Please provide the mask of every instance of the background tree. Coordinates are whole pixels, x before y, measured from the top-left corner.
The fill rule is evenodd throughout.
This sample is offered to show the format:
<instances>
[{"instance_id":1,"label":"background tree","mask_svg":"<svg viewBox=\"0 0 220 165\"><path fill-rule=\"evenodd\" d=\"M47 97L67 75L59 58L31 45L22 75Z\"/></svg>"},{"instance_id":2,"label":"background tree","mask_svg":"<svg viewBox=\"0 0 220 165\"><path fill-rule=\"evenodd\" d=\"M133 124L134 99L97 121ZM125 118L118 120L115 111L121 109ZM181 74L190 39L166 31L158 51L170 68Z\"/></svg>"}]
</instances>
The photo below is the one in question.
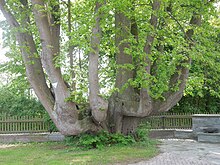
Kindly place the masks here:
<instances>
[{"instance_id":1,"label":"background tree","mask_svg":"<svg viewBox=\"0 0 220 165\"><path fill-rule=\"evenodd\" d=\"M12 91L14 90L9 87L4 86L0 87L0 101L1 99L0 106L0 113L1 115L16 116L28 116L26 115L33 116L42 116L46 117L46 113L47 114L40 102L38 101L34 98L29 98L27 94L25 97L24 93L22 96L17 94L17 91Z\"/></svg>"},{"instance_id":2,"label":"background tree","mask_svg":"<svg viewBox=\"0 0 220 165\"><path fill-rule=\"evenodd\" d=\"M1 21L1 27L4 31L3 39L5 43L1 46L10 47L10 51L4 54L8 59L0 63L0 77L1 75L0 82L0 115L15 116L28 116L26 115L35 116L40 116L45 118L47 121L49 118L45 110L35 95L33 90L28 82L26 77L24 64L22 60L21 53L16 45L15 39L13 37L15 36L11 33L9 33L9 26L6 21Z\"/></svg>"},{"instance_id":3,"label":"background tree","mask_svg":"<svg viewBox=\"0 0 220 165\"><path fill-rule=\"evenodd\" d=\"M205 52L198 51L206 48L208 42L210 49L214 47L211 37L217 35L216 30L209 35L210 28L216 29L210 22L210 18L215 16L215 8L212 1L201 1L184 0L178 1L172 0L162 1L158 0L148 1L139 0L135 1L131 0L97 1L93 0L76 2L52 0L10 0L6 1L0 0L0 8L11 28L10 32L16 39L15 45L20 49L28 80L42 104L62 134L69 135L75 135L90 130L106 129L112 132L130 133L135 129L140 118L156 113L167 111L171 108L181 99L192 61ZM79 94L88 100L91 113L80 118L78 109L77 100ZM104 93L114 91L108 95ZM110 94L110 98L106 99Z\"/></svg>"},{"instance_id":4,"label":"background tree","mask_svg":"<svg viewBox=\"0 0 220 165\"><path fill-rule=\"evenodd\" d=\"M205 26L208 31L207 33L203 29L203 37L206 38L206 42L201 42L202 47L199 47L198 52L200 52L200 58L194 56L192 65L191 67L189 76L184 94L184 96L181 100L178 105L173 108L172 112L176 112L205 113L220 113L220 104L219 99L220 95L220 88L219 83L220 79L219 74L220 73L219 60L220 56L219 51L219 19L214 19L214 18L210 21L213 26ZM217 14L219 15L219 9Z\"/></svg>"}]
</instances>

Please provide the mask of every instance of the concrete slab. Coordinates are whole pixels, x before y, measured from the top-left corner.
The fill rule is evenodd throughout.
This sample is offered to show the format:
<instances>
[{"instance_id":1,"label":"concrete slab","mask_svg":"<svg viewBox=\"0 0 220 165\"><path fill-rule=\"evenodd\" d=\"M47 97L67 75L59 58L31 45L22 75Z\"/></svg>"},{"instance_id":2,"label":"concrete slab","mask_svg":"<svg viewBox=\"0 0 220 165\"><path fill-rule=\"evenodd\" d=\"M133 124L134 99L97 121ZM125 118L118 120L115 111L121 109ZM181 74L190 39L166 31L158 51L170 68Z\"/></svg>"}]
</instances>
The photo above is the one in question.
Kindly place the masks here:
<instances>
[{"instance_id":1,"label":"concrete slab","mask_svg":"<svg viewBox=\"0 0 220 165\"><path fill-rule=\"evenodd\" d=\"M197 133L198 139L199 142L203 142L216 143L220 143L220 133Z\"/></svg>"}]
</instances>

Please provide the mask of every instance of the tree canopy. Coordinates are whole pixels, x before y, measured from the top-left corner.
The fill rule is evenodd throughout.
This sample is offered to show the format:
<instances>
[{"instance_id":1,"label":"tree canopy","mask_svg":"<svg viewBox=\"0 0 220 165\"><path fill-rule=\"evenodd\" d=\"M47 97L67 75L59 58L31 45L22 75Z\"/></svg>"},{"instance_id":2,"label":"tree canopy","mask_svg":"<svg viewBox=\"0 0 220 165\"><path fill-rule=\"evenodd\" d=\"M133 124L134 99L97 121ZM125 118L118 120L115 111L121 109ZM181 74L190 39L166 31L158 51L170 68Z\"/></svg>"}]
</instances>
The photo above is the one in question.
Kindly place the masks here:
<instances>
[{"instance_id":1,"label":"tree canopy","mask_svg":"<svg viewBox=\"0 0 220 165\"><path fill-rule=\"evenodd\" d=\"M132 132L140 118L156 113L167 111L175 105L181 98L186 85L186 80L189 78L186 92L190 94L201 93L201 86L208 86L208 89L202 88L219 97L219 88L214 81L219 81L219 40L218 15L214 1L210 0L199 1L195 0L136 0L114 0L110 1L104 0L69 1L49 0L0 0L0 8L6 19L6 23L1 23L7 32L4 39L6 45L9 45L14 59L22 57L22 65L25 65L26 74L31 86L61 133L71 135L90 130L105 129L112 132L121 132L125 133ZM89 103L88 113L82 117L79 116L80 101L85 100ZM189 77L189 70L192 65L191 73ZM198 87L190 90L191 86ZM213 82L213 74L216 78Z\"/></svg>"}]
</instances>

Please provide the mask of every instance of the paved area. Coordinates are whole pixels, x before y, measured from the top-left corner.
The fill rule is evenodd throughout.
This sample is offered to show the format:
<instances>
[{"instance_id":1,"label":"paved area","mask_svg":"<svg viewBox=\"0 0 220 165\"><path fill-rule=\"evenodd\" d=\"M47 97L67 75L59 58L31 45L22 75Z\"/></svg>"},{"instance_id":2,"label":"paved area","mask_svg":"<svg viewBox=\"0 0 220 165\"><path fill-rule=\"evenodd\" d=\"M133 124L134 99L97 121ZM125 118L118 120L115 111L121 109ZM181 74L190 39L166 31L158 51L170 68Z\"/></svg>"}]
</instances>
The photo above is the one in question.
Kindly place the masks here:
<instances>
[{"instance_id":1,"label":"paved area","mask_svg":"<svg viewBox=\"0 0 220 165\"><path fill-rule=\"evenodd\" d=\"M167 139L165 140L161 140L161 143L162 142L160 146L161 154L147 161L143 161L138 163L132 164L129 165L220 165L220 144L200 143L196 141L192 140L183 140Z\"/></svg>"}]
</instances>

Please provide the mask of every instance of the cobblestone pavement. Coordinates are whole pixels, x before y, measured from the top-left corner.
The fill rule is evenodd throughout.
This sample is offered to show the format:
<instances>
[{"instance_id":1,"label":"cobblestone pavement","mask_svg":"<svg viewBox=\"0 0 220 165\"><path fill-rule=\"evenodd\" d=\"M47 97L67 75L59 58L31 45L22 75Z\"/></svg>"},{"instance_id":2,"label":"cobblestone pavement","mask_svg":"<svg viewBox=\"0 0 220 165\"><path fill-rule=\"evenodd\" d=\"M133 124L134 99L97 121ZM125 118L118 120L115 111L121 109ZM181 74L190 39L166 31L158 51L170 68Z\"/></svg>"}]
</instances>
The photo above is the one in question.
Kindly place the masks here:
<instances>
[{"instance_id":1,"label":"cobblestone pavement","mask_svg":"<svg viewBox=\"0 0 220 165\"><path fill-rule=\"evenodd\" d=\"M220 165L220 144L200 143L196 141L192 140L183 140L167 139L165 140L161 140L161 143L162 142L160 146L161 154L147 161L143 161L138 163L132 164L129 165Z\"/></svg>"}]
</instances>

